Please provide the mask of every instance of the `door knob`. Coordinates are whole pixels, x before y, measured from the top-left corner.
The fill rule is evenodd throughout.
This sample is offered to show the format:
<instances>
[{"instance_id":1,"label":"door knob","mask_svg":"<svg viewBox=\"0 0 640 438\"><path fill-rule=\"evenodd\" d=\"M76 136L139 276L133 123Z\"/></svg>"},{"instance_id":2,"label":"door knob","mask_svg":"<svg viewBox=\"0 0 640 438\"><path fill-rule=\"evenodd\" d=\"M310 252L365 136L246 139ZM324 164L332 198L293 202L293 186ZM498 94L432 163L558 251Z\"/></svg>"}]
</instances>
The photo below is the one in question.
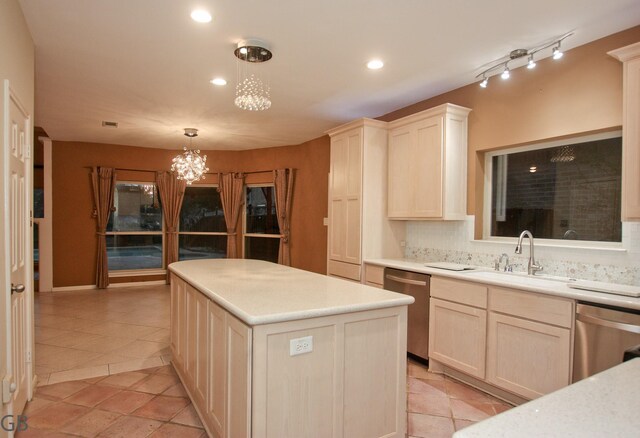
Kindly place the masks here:
<instances>
[{"instance_id":1,"label":"door knob","mask_svg":"<svg viewBox=\"0 0 640 438\"><path fill-rule=\"evenodd\" d=\"M14 285L12 282L11 287L11 294L16 293L20 293L24 292L25 288L26 287L22 284L20 284Z\"/></svg>"}]
</instances>

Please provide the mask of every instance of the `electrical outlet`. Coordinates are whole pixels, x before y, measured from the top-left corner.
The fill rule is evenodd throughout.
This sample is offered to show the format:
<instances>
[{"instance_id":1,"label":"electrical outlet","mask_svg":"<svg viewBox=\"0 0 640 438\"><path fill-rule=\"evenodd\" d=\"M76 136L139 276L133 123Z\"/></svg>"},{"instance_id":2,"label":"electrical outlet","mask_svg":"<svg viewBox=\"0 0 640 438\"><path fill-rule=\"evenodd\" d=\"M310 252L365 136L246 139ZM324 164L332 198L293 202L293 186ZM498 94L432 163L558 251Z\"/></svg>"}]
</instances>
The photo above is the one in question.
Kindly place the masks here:
<instances>
[{"instance_id":1,"label":"electrical outlet","mask_svg":"<svg viewBox=\"0 0 640 438\"><path fill-rule=\"evenodd\" d=\"M327 217L326 217L324 218L323 219L323 224L324 226L328 226L329 222Z\"/></svg>"},{"instance_id":2,"label":"electrical outlet","mask_svg":"<svg viewBox=\"0 0 640 438\"><path fill-rule=\"evenodd\" d=\"M298 338L290 340L290 356L293 356L311 352L313 351L313 336L308 336L306 337Z\"/></svg>"}]
</instances>

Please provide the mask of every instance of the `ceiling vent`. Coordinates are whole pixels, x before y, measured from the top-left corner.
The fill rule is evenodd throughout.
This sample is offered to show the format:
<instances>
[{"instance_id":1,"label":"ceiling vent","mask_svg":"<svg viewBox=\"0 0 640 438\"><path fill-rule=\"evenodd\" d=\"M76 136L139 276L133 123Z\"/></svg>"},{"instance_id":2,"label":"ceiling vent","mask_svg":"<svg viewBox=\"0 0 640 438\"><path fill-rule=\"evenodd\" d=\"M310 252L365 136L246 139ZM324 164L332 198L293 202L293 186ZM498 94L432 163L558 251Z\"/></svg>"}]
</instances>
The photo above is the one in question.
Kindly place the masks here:
<instances>
[{"instance_id":1,"label":"ceiling vent","mask_svg":"<svg viewBox=\"0 0 640 438\"><path fill-rule=\"evenodd\" d=\"M118 126L118 122L108 121L102 121L102 126L104 127L117 128Z\"/></svg>"}]
</instances>

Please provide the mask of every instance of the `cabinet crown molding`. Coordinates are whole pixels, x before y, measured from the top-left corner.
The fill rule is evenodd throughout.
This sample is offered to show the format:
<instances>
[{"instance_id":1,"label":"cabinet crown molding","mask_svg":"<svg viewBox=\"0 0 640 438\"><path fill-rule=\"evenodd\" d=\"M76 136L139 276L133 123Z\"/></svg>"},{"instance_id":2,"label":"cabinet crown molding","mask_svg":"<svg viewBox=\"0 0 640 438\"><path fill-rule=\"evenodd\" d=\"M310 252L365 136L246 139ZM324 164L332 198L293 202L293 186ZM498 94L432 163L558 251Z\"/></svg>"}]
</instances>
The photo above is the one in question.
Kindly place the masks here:
<instances>
[{"instance_id":1,"label":"cabinet crown molding","mask_svg":"<svg viewBox=\"0 0 640 438\"><path fill-rule=\"evenodd\" d=\"M426 118L440 114L448 114L465 117L472 111L471 109L450 103L446 103L441 105L418 112L387 123L390 130L425 118Z\"/></svg>"},{"instance_id":2,"label":"cabinet crown molding","mask_svg":"<svg viewBox=\"0 0 640 438\"><path fill-rule=\"evenodd\" d=\"M639 42L620 48L607 52L607 54L617 59L622 62L625 62L635 58L640 57L640 42Z\"/></svg>"},{"instance_id":3,"label":"cabinet crown molding","mask_svg":"<svg viewBox=\"0 0 640 438\"><path fill-rule=\"evenodd\" d=\"M360 118L339 126L326 131L324 132L330 136L334 136L341 133L355 128L362 127L367 127L380 128L387 129L388 123L386 122L368 118Z\"/></svg>"}]
</instances>

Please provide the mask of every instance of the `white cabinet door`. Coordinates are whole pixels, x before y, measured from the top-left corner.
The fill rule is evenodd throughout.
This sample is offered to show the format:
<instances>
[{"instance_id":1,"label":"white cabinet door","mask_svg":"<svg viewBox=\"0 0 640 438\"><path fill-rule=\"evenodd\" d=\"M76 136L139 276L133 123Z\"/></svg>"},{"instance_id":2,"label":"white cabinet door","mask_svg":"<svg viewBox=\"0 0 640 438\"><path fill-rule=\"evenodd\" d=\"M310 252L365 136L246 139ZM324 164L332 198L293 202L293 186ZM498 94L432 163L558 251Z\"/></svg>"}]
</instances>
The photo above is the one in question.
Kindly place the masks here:
<instances>
[{"instance_id":1,"label":"white cabinet door","mask_svg":"<svg viewBox=\"0 0 640 438\"><path fill-rule=\"evenodd\" d=\"M414 164L412 169L413 173L414 201L412 216L428 218L439 218L443 216L443 146L443 131L442 116L435 116L419 122L413 127L415 139L415 147L413 156Z\"/></svg>"},{"instance_id":2,"label":"white cabinet door","mask_svg":"<svg viewBox=\"0 0 640 438\"><path fill-rule=\"evenodd\" d=\"M196 331L195 335L196 337L194 344L195 348L194 356L195 360L193 371L193 395L198 406L206 406L208 387L208 361L209 357L208 353L209 343L207 325L208 327L208 313L207 304L210 300L202 294L194 289L195 303L195 315L196 319L195 323Z\"/></svg>"},{"instance_id":3,"label":"white cabinet door","mask_svg":"<svg viewBox=\"0 0 640 438\"><path fill-rule=\"evenodd\" d=\"M209 354L208 360L209 368L209 381L208 398L205 417L210 430L218 437L223 437L226 429L227 395L227 387L226 382L227 370L226 325L226 313L221 307L210 301L208 307Z\"/></svg>"},{"instance_id":4,"label":"white cabinet door","mask_svg":"<svg viewBox=\"0 0 640 438\"><path fill-rule=\"evenodd\" d=\"M329 229L329 259L356 264L361 263L361 197L362 165L362 127L345 132L331 139L331 162L329 196L329 216L330 220Z\"/></svg>"},{"instance_id":5,"label":"white cabinet door","mask_svg":"<svg viewBox=\"0 0 640 438\"><path fill-rule=\"evenodd\" d=\"M429 349L429 358L450 366L456 369L481 379L485 378L486 323L487 311L469 306L453 303L431 297L430 306Z\"/></svg>"},{"instance_id":6,"label":"white cabinet door","mask_svg":"<svg viewBox=\"0 0 640 438\"><path fill-rule=\"evenodd\" d=\"M402 126L402 127L391 130L389 134L388 167L388 217L409 217L413 215L414 191L413 187L414 183L412 176L413 148L413 138L411 126Z\"/></svg>"},{"instance_id":7,"label":"white cabinet door","mask_svg":"<svg viewBox=\"0 0 640 438\"><path fill-rule=\"evenodd\" d=\"M252 344L252 329L245 325L240 321L226 312L226 324L225 328L226 338L227 399L226 416L226 422L227 428L225 438L248 438L251 433L251 378L252 368L251 364Z\"/></svg>"},{"instance_id":8,"label":"white cabinet door","mask_svg":"<svg viewBox=\"0 0 640 438\"><path fill-rule=\"evenodd\" d=\"M487 365L487 382L529 399L533 399L561 388L570 383L570 329L557 327L501 314L490 312L488 328Z\"/></svg>"},{"instance_id":9,"label":"white cabinet door","mask_svg":"<svg viewBox=\"0 0 640 438\"><path fill-rule=\"evenodd\" d=\"M172 274L171 289L171 328L170 332L171 336L172 361L182 367L184 366L184 358L186 346L186 283L180 278Z\"/></svg>"}]
</instances>

